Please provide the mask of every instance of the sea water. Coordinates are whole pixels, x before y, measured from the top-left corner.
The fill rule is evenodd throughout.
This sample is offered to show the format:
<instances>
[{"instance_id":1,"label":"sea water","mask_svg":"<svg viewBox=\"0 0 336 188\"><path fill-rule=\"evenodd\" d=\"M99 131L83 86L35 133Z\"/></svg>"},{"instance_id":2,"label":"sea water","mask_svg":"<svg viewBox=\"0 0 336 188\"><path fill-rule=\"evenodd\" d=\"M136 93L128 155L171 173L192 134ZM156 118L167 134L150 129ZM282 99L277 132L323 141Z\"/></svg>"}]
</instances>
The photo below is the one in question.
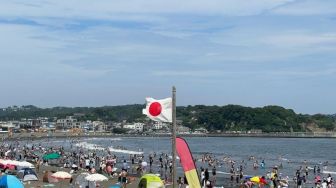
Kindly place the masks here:
<instances>
[{"instance_id":1,"label":"sea water","mask_svg":"<svg viewBox=\"0 0 336 188\"><path fill-rule=\"evenodd\" d=\"M336 167L336 139L308 138L267 138L245 137L188 137L185 138L188 143L194 158L200 159L202 155L206 153L222 161L229 158L235 162L235 168L239 167L242 161L244 161L244 175L249 176L260 176L265 175L269 172L276 166L284 166L280 171L282 177L288 177L291 182L295 176L296 171L301 165L304 170L306 166L310 169L308 178L308 182L313 182L314 176L312 168L315 166L320 166L321 170L331 174L335 179ZM133 153L138 154L143 153L145 156L145 160L148 160L148 155L155 152L156 154L165 153L171 156L171 138L167 137L115 137L111 138L82 138L76 139L77 146L90 150L107 148L113 153L128 159L128 155ZM223 162L223 164L217 166L217 185L224 184L228 184L230 175L230 165ZM61 145L69 149L71 144L73 149L77 147L70 138L60 142L57 140L49 140L49 142L44 142L36 141L36 143L43 143L44 146ZM208 166L208 163L203 163L198 159L196 163L198 171L201 167L209 169L210 177L212 167ZM256 170L252 166L256 160L260 163L263 159L266 165L263 168L259 166ZM178 175L182 176L182 169L177 162L178 170ZM328 175L321 173L322 177ZM254 160L249 160L252 155ZM326 161L328 165L325 167ZM98 152L102 155L104 153Z\"/></svg>"}]
</instances>

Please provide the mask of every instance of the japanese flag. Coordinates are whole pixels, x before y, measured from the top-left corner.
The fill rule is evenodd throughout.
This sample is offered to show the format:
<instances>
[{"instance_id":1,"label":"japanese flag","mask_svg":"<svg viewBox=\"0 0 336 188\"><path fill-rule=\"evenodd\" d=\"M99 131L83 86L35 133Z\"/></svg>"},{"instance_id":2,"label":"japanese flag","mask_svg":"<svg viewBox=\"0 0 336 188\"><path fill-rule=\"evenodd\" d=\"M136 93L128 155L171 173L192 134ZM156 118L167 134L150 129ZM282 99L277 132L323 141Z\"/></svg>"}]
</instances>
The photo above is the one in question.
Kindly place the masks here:
<instances>
[{"instance_id":1,"label":"japanese flag","mask_svg":"<svg viewBox=\"0 0 336 188\"><path fill-rule=\"evenodd\" d=\"M164 122L172 122L172 98L169 98L158 100L151 98L146 98L146 109L143 109L143 114L147 115L149 118L155 121Z\"/></svg>"}]
</instances>

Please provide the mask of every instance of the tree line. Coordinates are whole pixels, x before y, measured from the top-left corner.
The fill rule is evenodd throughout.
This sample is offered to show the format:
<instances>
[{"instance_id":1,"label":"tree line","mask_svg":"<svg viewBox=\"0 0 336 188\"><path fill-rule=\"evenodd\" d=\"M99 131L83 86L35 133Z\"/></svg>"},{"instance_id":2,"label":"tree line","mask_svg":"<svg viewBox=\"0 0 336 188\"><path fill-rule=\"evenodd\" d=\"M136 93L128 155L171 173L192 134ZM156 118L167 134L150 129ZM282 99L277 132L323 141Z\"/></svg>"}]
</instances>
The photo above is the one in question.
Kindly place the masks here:
<instances>
[{"instance_id":1,"label":"tree line","mask_svg":"<svg viewBox=\"0 0 336 188\"><path fill-rule=\"evenodd\" d=\"M255 108L236 105L216 106L196 105L194 106L177 106L177 119L182 121L183 125L192 129L201 128L205 128L210 131L238 131L261 130L264 132L288 132L292 131L296 132L321 130L326 131L336 131L336 115L317 114L313 115L301 114L296 114L293 110L284 108L279 106L268 106ZM123 122L121 121L133 122L137 121L142 122L146 122L149 120L142 114L142 110L146 105L135 104L131 105L112 106L94 107L63 107L41 108L31 105L23 106L15 108L11 107L0 110L0 121L20 120L23 118L29 118L48 117L50 121L57 118L64 118L76 114L78 119L82 121L91 120L98 120L114 122Z\"/></svg>"}]
</instances>

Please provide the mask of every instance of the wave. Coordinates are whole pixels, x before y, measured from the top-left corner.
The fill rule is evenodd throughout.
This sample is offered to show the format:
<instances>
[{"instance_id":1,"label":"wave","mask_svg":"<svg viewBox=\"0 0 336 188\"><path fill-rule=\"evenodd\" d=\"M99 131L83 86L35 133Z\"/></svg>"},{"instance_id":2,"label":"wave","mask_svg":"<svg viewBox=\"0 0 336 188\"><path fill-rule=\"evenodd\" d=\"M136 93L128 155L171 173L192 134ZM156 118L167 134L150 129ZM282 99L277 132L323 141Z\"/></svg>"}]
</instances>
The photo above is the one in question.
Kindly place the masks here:
<instances>
[{"instance_id":1,"label":"wave","mask_svg":"<svg viewBox=\"0 0 336 188\"><path fill-rule=\"evenodd\" d=\"M105 150L105 148L100 146L100 145L88 143L86 142L81 142L76 144L75 145L75 146L83 148L90 150Z\"/></svg>"},{"instance_id":2,"label":"wave","mask_svg":"<svg viewBox=\"0 0 336 188\"><path fill-rule=\"evenodd\" d=\"M323 171L324 174L336 174L336 172L332 171Z\"/></svg>"},{"instance_id":3,"label":"wave","mask_svg":"<svg viewBox=\"0 0 336 188\"><path fill-rule=\"evenodd\" d=\"M80 140L91 140L89 141L94 140L101 140L116 141L122 141L122 138L84 138Z\"/></svg>"},{"instance_id":4,"label":"wave","mask_svg":"<svg viewBox=\"0 0 336 188\"><path fill-rule=\"evenodd\" d=\"M118 149L111 147L107 148L109 149L109 151L118 153L133 154L139 155L143 154L143 152L128 150L124 149L126 150L122 149Z\"/></svg>"},{"instance_id":5,"label":"wave","mask_svg":"<svg viewBox=\"0 0 336 188\"><path fill-rule=\"evenodd\" d=\"M232 173L220 171L217 171L218 174L222 174L229 175Z\"/></svg>"}]
</instances>

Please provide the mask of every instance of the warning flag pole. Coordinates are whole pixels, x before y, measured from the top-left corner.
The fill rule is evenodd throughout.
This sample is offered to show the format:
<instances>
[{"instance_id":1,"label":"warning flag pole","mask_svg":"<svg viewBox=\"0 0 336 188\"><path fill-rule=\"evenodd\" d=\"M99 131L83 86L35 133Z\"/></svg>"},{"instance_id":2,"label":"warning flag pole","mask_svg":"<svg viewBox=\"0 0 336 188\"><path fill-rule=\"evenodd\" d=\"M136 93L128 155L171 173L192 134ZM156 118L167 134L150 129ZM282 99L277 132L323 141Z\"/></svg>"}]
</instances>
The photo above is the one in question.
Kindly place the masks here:
<instances>
[{"instance_id":1,"label":"warning flag pole","mask_svg":"<svg viewBox=\"0 0 336 188\"><path fill-rule=\"evenodd\" d=\"M173 188L176 188L176 153L176 89L174 85L172 88L172 166L172 182Z\"/></svg>"}]
</instances>

